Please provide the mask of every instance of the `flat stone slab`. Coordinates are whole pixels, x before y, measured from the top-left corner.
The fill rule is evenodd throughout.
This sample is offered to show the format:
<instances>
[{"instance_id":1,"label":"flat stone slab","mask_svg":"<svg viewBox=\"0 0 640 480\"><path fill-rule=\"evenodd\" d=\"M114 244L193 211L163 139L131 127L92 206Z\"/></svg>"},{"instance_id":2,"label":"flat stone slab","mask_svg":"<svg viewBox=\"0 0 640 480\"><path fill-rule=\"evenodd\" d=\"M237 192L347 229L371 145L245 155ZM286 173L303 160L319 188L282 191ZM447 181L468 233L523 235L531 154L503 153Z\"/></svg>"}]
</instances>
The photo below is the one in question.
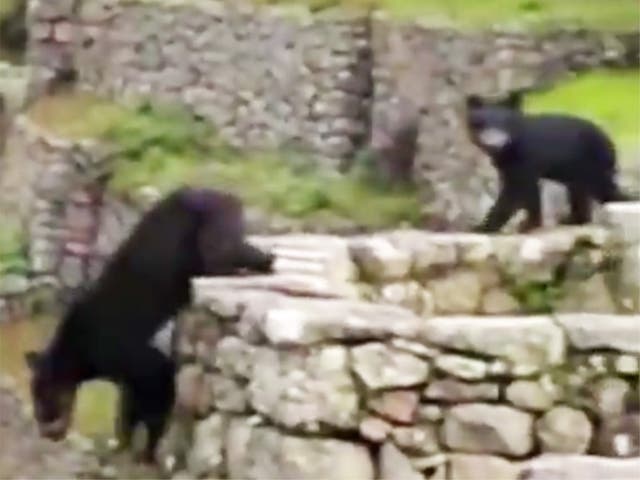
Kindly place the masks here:
<instances>
[{"instance_id":1,"label":"flat stone slab","mask_svg":"<svg viewBox=\"0 0 640 480\"><path fill-rule=\"evenodd\" d=\"M580 455L546 454L528 461L521 464L521 472L519 478L523 480L601 480L605 479L616 480L635 480L639 478L640 468L640 457L625 459Z\"/></svg>"},{"instance_id":2,"label":"flat stone slab","mask_svg":"<svg viewBox=\"0 0 640 480\"><path fill-rule=\"evenodd\" d=\"M283 293L294 296L330 298L358 298L358 293L353 284L333 281L325 276L301 273L278 273L271 275L257 275L233 277L203 277L192 279L195 303L205 303L210 296L215 295L213 291L221 289L263 290Z\"/></svg>"},{"instance_id":3,"label":"flat stone slab","mask_svg":"<svg viewBox=\"0 0 640 480\"><path fill-rule=\"evenodd\" d=\"M425 341L441 347L495 357L505 360L515 369L528 370L532 373L542 370L545 366L561 364L565 357L565 343L563 330L549 316L498 316L488 317L466 316L443 316L425 320L421 335Z\"/></svg>"},{"instance_id":4,"label":"flat stone slab","mask_svg":"<svg viewBox=\"0 0 640 480\"><path fill-rule=\"evenodd\" d=\"M228 279L207 278L194 280L194 295L196 305L206 306L217 316L237 320L236 328L239 336L249 341L261 337L266 338L271 345L308 345L324 341L339 340L383 340L395 337L417 338L424 325L424 321L405 308L389 305L381 305L363 301L343 299L299 298L253 288L236 288L225 286ZM221 285L213 288L210 285Z\"/></svg>"},{"instance_id":5,"label":"flat stone slab","mask_svg":"<svg viewBox=\"0 0 640 480\"><path fill-rule=\"evenodd\" d=\"M640 354L640 315L591 314L587 313L576 313L574 314L564 314L556 316L556 320L566 331L570 345L579 350L612 349L635 354Z\"/></svg>"}]
</instances>

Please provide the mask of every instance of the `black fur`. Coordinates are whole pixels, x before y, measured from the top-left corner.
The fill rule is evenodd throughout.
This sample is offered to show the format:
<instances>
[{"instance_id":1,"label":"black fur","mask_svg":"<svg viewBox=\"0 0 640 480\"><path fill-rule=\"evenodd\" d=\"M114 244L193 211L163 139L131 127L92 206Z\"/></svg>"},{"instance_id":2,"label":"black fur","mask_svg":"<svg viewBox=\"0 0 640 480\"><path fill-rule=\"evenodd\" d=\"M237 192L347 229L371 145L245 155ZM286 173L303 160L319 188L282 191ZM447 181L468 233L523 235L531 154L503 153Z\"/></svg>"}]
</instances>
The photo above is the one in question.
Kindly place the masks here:
<instances>
[{"instance_id":1,"label":"black fur","mask_svg":"<svg viewBox=\"0 0 640 480\"><path fill-rule=\"evenodd\" d=\"M146 426L149 438L143 459L152 461L157 443L163 432L174 401L174 361L149 344L152 337L169 319L190 303L190 278L200 275L231 275L242 269L264 272L271 272L273 257L254 248L245 241L242 206L234 196L211 190L198 190L183 188L167 196L146 214L128 238L114 254L96 283L69 307L50 343L42 353L29 353L26 358L33 370L32 393L36 415L42 434L53 439L60 439L66 434L76 389L82 382L98 378L111 380L121 386L121 408L118 429L124 447L129 443L133 428L140 422Z\"/></svg>"},{"instance_id":2,"label":"black fur","mask_svg":"<svg viewBox=\"0 0 640 480\"><path fill-rule=\"evenodd\" d=\"M476 231L489 232L499 231L518 209L527 210L527 220L521 229L525 231L542 226L542 222L539 180L543 178L557 181L565 185L569 192L571 213L565 224L587 224L591 219L591 201L605 202L629 200L628 196L621 192L616 182L617 169L615 148L611 140L600 128L589 121L568 115L556 114L527 115L521 110L521 94L515 92L504 101L489 102L476 96L468 96L466 102L468 127L472 141L490 157L499 174L501 187L498 199L481 225L476 227ZM496 128L508 133L509 140L505 145L494 147L484 145L479 135L485 128Z\"/></svg>"}]
</instances>

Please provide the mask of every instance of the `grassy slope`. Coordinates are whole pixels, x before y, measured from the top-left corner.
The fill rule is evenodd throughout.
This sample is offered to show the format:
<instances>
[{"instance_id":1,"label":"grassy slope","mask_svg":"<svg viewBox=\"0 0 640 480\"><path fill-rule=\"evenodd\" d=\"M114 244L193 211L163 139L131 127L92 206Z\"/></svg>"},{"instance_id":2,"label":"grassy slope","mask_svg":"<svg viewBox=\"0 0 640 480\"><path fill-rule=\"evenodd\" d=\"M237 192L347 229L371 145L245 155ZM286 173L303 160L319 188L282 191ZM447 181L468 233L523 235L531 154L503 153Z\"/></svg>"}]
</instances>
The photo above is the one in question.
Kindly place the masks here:
<instances>
[{"instance_id":1,"label":"grassy slope","mask_svg":"<svg viewBox=\"0 0 640 480\"><path fill-rule=\"evenodd\" d=\"M534 94L527 99L526 108L532 112L568 112L590 119L603 128L612 136L617 148L621 164L626 167L639 167L640 153L640 70L623 72L599 71L586 74L565 82L548 91Z\"/></svg>"},{"instance_id":2,"label":"grassy slope","mask_svg":"<svg viewBox=\"0 0 640 480\"><path fill-rule=\"evenodd\" d=\"M390 191L359 178L351 177L334 178L312 170L305 155L284 151L243 153L235 151L216 139L214 132L204 124L197 123L181 112L169 110L132 112L86 95L69 95L41 100L28 113L33 120L58 134L72 138L99 137L109 139L122 147L123 153L117 161L115 174L110 185L115 192L124 193L145 185L154 185L163 192L182 184L222 187L237 193L249 204L292 218L343 218L371 228L380 228L401 223L417 223L419 206L416 193L412 190Z\"/></svg>"},{"instance_id":3,"label":"grassy slope","mask_svg":"<svg viewBox=\"0 0 640 480\"><path fill-rule=\"evenodd\" d=\"M636 30L638 26L640 7L637 0L446 0L256 0L263 3L304 4L319 8L340 5L362 6L373 3L395 17L403 19L414 19L418 18L426 23L452 25L469 28L482 28L498 24L507 25L515 24L538 29L551 28L556 25L566 26L571 25L602 29L618 29Z\"/></svg>"}]
</instances>

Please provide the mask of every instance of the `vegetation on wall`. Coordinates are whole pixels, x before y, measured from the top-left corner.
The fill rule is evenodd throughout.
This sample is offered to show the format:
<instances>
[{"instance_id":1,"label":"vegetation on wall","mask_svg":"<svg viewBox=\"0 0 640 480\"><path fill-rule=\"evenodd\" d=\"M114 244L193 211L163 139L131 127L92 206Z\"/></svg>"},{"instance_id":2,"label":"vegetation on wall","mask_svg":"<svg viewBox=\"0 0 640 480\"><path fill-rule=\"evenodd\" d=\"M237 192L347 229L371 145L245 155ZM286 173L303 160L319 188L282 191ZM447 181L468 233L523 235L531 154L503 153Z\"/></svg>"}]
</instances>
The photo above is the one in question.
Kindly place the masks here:
<instances>
[{"instance_id":1,"label":"vegetation on wall","mask_svg":"<svg viewBox=\"0 0 640 480\"><path fill-rule=\"evenodd\" d=\"M23 273L27 271L28 265L26 251L26 240L24 231L18 223L13 221L7 217L3 220L3 224L0 230L0 274L15 273Z\"/></svg>"},{"instance_id":2,"label":"vegetation on wall","mask_svg":"<svg viewBox=\"0 0 640 480\"><path fill-rule=\"evenodd\" d=\"M315 169L308 154L288 150L246 152L235 149L221 141L211 126L195 119L185 112L174 108L152 108L145 106L132 111L81 93L47 98L36 103L29 113L32 119L59 135L77 139L91 137L105 139L119 147L110 186L115 193L125 194L145 185L151 185L164 192L183 184L224 188L239 194L248 205L290 218L326 220L342 219L366 228L380 228L402 224L418 224L420 215L418 196L412 188L388 188L378 182L372 182L357 169L350 175L340 176Z\"/></svg>"}]
</instances>

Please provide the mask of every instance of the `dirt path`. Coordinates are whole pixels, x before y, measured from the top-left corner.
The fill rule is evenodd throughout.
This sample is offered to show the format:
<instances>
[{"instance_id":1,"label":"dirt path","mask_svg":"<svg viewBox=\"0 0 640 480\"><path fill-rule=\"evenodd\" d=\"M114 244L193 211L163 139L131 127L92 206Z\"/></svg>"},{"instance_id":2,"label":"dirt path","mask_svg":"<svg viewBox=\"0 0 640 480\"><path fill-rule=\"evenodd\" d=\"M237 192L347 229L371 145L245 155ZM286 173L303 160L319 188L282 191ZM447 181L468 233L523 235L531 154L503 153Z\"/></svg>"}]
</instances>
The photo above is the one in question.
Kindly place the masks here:
<instances>
[{"instance_id":1,"label":"dirt path","mask_svg":"<svg viewBox=\"0 0 640 480\"><path fill-rule=\"evenodd\" d=\"M21 402L13 392L4 385L0 385L0 479L4 480L17 479L50 479L48 480L87 478L98 470L97 460L90 455L73 448L68 442L55 443L39 437L35 424L27 417Z\"/></svg>"}]
</instances>

